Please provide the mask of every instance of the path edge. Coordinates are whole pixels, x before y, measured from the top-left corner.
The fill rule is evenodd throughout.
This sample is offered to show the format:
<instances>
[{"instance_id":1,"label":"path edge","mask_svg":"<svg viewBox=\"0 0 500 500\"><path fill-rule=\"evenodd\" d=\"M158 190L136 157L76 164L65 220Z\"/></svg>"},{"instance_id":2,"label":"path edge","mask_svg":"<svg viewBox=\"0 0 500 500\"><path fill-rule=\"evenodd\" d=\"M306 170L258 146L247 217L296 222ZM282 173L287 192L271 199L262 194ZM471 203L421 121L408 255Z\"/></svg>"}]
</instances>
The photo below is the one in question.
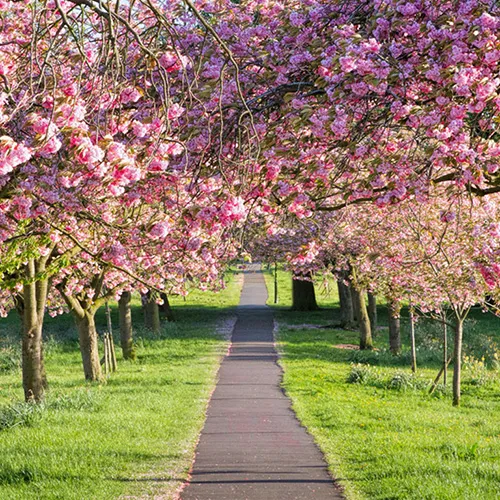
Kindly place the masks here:
<instances>
[{"instance_id":1,"label":"path edge","mask_svg":"<svg viewBox=\"0 0 500 500\"><path fill-rule=\"evenodd\" d=\"M276 319L272 307L268 306L273 312L273 328L272 332L273 336L273 345L277 355L276 364L279 367L281 374L279 389L288 400L290 403L289 408L298 424L311 438L314 444L321 454L324 462L326 471L331 480L334 487L341 496L346 500L351 500L346 494L346 489L344 485L339 482L339 480L334 477L334 471L330 470L330 466L326 458L326 454L314 436L298 417L294 407L293 400L284 387L284 379L285 369L282 363L282 359L284 358L284 353L279 344L279 331L281 327L285 325L279 323ZM361 500L361 497L354 497L358 500Z\"/></svg>"},{"instance_id":2,"label":"path edge","mask_svg":"<svg viewBox=\"0 0 500 500\"><path fill-rule=\"evenodd\" d=\"M207 400L203 412L204 420L200 431L194 444L194 451L188 473L186 478L174 493L172 500L181 500L181 496L183 491L191 481L192 477L192 474L196 460L196 453L203 430L206 424L208 409L214 393L219 381L221 368L223 360L229 355L233 344L232 340L234 329L238 319L237 306L225 317L219 318L215 327L215 333L222 336L227 343L227 348L220 354L220 361L214 376L214 384ZM229 321L233 323L228 334L229 330L226 324Z\"/></svg>"}]
</instances>

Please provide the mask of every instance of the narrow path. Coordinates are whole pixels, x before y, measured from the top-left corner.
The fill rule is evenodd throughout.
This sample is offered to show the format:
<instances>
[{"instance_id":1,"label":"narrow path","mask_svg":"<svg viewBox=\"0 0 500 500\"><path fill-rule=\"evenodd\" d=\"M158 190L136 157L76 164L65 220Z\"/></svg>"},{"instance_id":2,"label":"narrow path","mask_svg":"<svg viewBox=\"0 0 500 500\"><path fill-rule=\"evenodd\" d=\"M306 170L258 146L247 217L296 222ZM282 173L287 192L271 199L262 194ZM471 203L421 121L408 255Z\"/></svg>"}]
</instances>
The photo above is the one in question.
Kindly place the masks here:
<instances>
[{"instance_id":1,"label":"narrow path","mask_svg":"<svg viewBox=\"0 0 500 500\"><path fill-rule=\"evenodd\" d=\"M277 356L273 342L273 312L265 306L267 295L264 279L258 265L252 265L246 273L238 314L238 320L233 331L231 351L221 365L218 384L209 405L207 420L198 445L191 481L181 495L182 500L240 500L343 499L327 471L322 455L311 438L299 423L291 409L289 400L280 389L282 373L276 362Z\"/></svg>"}]
</instances>

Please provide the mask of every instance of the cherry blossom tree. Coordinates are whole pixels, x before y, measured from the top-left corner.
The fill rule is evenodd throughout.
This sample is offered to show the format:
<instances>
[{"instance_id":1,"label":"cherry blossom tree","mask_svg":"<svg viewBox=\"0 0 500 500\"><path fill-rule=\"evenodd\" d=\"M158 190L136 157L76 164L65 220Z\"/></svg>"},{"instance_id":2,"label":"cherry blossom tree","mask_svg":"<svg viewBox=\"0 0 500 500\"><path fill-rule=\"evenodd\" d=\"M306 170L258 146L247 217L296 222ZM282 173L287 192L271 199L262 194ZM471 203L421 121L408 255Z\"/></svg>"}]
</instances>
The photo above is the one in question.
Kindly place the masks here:
<instances>
[{"instance_id":1,"label":"cherry blossom tree","mask_svg":"<svg viewBox=\"0 0 500 500\"><path fill-rule=\"evenodd\" d=\"M497 195L491 195L486 201L474 197L464 198L459 192L451 196L449 191L435 188L425 202L411 197L397 204L377 209L369 206L352 206L328 217L321 216L315 220L322 223L321 238L313 242L322 258L313 265L329 262L334 261L338 252L337 261L348 269L358 291L367 288L376 293L387 297L390 303L400 304L407 300L424 314L439 315L444 308L453 313L450 325L454 329L453 378L453 404L460 405L460 390L463 330L464 321L472 306L479 304L489 308L488 297L498 296L500 273L500 249L498 241L500 218ZM366 347L368 326L361 327L361 345Z\"/></svg>"},{"instance_id":2,"label":"cherry blossom tree","mask_svg":"<svg viewBox=\"0 0 500 500\"><path fill-rule=\"evenodd\" d=\"M83 0L0 1L0 232L2 312L22 303L25 344L24 369L38 373L33 383L25 381L26 398L41 399L44 384L41 332L48 288L52 280L79 319L86 318L85 337L95 338L91 318L101 301L135 284L163 291L168 283L214 279L221 263L241 239L235 229L248 213L265 214L272 232L291 215L304 223L308 236L296 234L300 249L289 260L301 270L335 262L335 267L349 271L364 320L364 289L368 286L396 299L409 280L387 272L396 257L377 244L386 214L370 207L339 218L334 213L347 206L373 201L378 209L409 201L416 214L434 198L433 185L447 185L451 193L438 195L442 207L468 202L464 195L493 196L498 190L498 156L500 26L498 2L473 0L451 2L387 0L342 1L318 0L266 1L192 0L126 2ZM473 262L485 283L496 280L496 250L470 256L464 243L464 276ZM340 244L334 238L338 223L347 228ZM98 379L99 369L86 367L86 376ZM365 343L369 348L369 323L363 320ZM418 243L409 235L403 250Z\"/></svg>"},{"instance_id":3,"label":"cherry blossom tree","mask_svg":"<svg viewBox=\"0 0 500 500\"><path fill-rule=\"evenodd\" d=\"M221 6L222 21L216 29L233 50L242 68L241 84L247 99L247 106L240 105L240 120L252 120L262 140L255 191L265 195L271 204L285 207L302 218L315 210L332 211L344 204L373 200L380 206L404 199L411 193L424 198L431 183L452 183L481 196L498 191L496 176L500 151L498 144L498 120L500 108L498 63L500 51L498 5L495 1L465 0L451 3L428 0L415 2L366 0L361 2L349 1L266 2L258 7L252 2ZM250 21L241 11L259 11Z\"/></svg>"},{"instance_id":4,"label":"cherry blossom tree","mask_svg":"<svg viewBox=\"0 0 500 500\"><path fill-rule=\"evenodd\" d=\"M401 223L397 229L397 237L400 244L406 246L406 252L400 257L404 278L397 280L393 270L389 275L390 281L397 281L401 291L403 279L407 281L404 296L409 296L411 303L417 305L421 310L439 314L443 307L450 310L453 316L452 326L454 330L453 377L453 405L460 405L463 326L471 307L479 304L488 309L488 296L498 296L499 262L498 230L499 222L498 201L495 196L485 202L472 199L451 204L441 199L433 200L427 204L403 205L399 209ZM385 257L396 258L395 251Z\"/></svg>"},{"instance_id":5,"label":"cherry blossom tree","mask_svg":"<svg viewBox=\"0 0 500 500\"><path fill-rule=\"evenodd\" d=\"M145 282L144 274L154 265L165 272L164 279L172 281L176 275L167 264L182 253L206 252L205 243L246 213L241 199L224 185L221 175L204 174L197 163L188 161L186 142L196 156L210 140L211 130L209 120L202 134L189 124L210 112L192 89L203 92L220 86L214 78L202 89L197 87L199 65L206 61L202 48L209 33L197 33L200 23L196 10L179 1L164 6L154 3L108 3L55 0L35 2L1 2L2 40L0 47L0 199L2 206L0 233L2 257L2 290L8 294L12 289L22 294L25 347L22 364L25 373L37 372L33 384L25 377L26 399L40 400L43 395L43 361L41 333L49 280L55 283L79 319L86 320L86 347L82 345L86 377L99 378L92 320L98 304L108 296L101 293L109 267L114 273L106 295L133 280ZM174 225L184 236L174 241L182 245L161 261L156 254L141 257L131 265L126 259L136 259L138 246L145 240L165 239ZM211 270L204 274L214 276L216 267L209 259L202 262ZM16 302L9 297L2 304L3 313ZM158 253L157 244L142 247ZM199 266L193 266L191 273L196 276Z\"/></svg>"}]
</instances>

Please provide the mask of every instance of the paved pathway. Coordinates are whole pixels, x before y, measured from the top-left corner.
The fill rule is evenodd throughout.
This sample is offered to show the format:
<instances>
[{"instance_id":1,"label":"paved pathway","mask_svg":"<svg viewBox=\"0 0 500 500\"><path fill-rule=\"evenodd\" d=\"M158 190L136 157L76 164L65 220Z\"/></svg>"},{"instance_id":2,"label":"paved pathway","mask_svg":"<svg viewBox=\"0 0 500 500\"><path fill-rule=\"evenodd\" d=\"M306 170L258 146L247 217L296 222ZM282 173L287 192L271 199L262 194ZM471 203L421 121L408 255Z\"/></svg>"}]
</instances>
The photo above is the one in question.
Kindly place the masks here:
<instances>
[{"instance_id":1,"label":"paved pathway","mask_svg":"<svg viewBox=\"0 0 500 500\"><path fill-rule=\"evenodd\" d=\"M248 500L339 499L343 498L335 487L328 473L322 455L312 439L300 425L290 407L290 402L280 389L281 373L273 343L273 312L265 306L267 292L263 276L257 265L252 265L246 273L238 314L238 320L233 331L231 351L221 365L218 384L209 405L206 423L198 445L191 481L181 495L182 500Z\"/></svg>"}]
</instances>

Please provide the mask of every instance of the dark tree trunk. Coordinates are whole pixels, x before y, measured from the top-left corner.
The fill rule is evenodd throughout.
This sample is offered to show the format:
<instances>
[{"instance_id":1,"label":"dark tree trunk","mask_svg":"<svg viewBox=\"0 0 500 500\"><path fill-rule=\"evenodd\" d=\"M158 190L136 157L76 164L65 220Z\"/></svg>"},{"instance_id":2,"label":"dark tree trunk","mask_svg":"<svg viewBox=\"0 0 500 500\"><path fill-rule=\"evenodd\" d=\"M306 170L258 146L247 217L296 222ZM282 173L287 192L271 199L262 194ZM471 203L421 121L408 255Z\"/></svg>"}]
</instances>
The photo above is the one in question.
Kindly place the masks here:
<instances>
[{"instance_id":1,"label":"dark tree trunk","mask_svg":"<svg viewBox=\"0 0 500 500\"><path fill-rule=\"evenodd\" d=\"M368 293L368 311L372 333L374 336L376 331L377 325L377 306L376 297L373 293Z\"/></svg>"},{"instance_id":2,"label":"dark tree trunk","mask_svg":"<svg viewBox=\"0 0 500 500\"><path fill-rule=\"evenodd\" d=\"M33 259L29 259L26 267L28 282L23 285L22 308L17 308L22 315L23 330L22 349L22 361L23 385L25 400L39 402L43 399L45 390L47 386L47 379L44 365L42 335L43 322L46 304L48 288L48 279L36 280L37 272L44 271L44 263L37 262Z\"/></svg>"},{"instance_id":3,"label":"dark tree trunk","mask_svg":"<svg viewBox=\"0 0 500 500\"><path fill-rule=\"evenodd\" d=\"M400 313L401 307L398 303L394 301L390 301L388 305L389 313L389 344L390 350L393 355L398 355L401 351L401 341L400 318Z\"/></svg>"},{"instance_id":4,"label":"dark tree trunk","mask_svg":"<svg viewBox=\"0 0 500 500\"><path fill-rule=\"evenodd\" d=\"M340 327L347 329L354 329L356 326L354 319L353 304L351 294L351 288L340 278L337 282L339 297L340 306L341 322Z\"/></svg>"},{"instance_id":5,"label":"dark tree trunk","mask_svg":"<svg viewBox=\"0 0 500 500\"><path fill-rule=\"evenodd\" d=\"M457 317L455 325L454 350L453 357L454 366L453 375L453 406L460 406L461 388L461 370L462 350L463 328L463 319Z\"/></svg>"},{"instance_id":6,"label":"dark tree trunk","mask_svg":"<svg viewBox=\"0 0 500 500\"><path fill-rule=\"evenodd\" d=\"M82 294L75 296L67 293L65 288L66 284L65 280L58 284L57 288L65 301L70 308L74 317L79 337L79 341L85 379L91 381L101 381L103 377L100 364L98 335L95 323L95 315L101 305L105 304L109 298L108 296L100 296L103 288L104 270L99 275L95 275L92 280L92 284L94 299L90 300L86 294ZM108 329L112 330L111 317L108 315Z\"/></svg>"},{"instance_id":7,"label":"dark tree trunk","mask_svg":"<svg viewBox=\"0 0 500 500\"><path fill-rule=\"evenodd\" d=\"M373 348L373 344L371 331L370 322L366 305L365 298L365 290L358 290L353 286L351 292L352 293L353 303L359 312L359 320L360 342L360 349L364 350Z\"/></svg>"},{"instance_id":8,"label":"dark tree trunk","mask_svg":"<svg viewBox=\"0 0 500 500\"><path fill-rule=\"evenodd\" d=\"M131 300L131 293L128 291L124 291L119 300L119 313L120 335L121 346L124 359L129 359L134 360L136 356L133 344L133 334L131 310L130 304Z\"/></svg>"},{"instance_id":9,"label":"dark tree trunk","mask_svg":"<svg viewBox=\"0 0 500 500\"><path fill-rule=\"evenodd\" d=\"M79 335L79 340L85 378L91 381L98 381L102 379L102 374L101 370L98 346L98 336L95 324L95 311L84 310L83 315L79 315L74 312L75 319Z\"/></svg>"},{"instance_id":10,"label":"dark tree trunk","mask_svg":"<svg viewBox=\"0 0 500 500\"><path fill-rule=\"evenodd\" d=\"M293 299L292 310L301 311L313 311L318 309L315 294L314 285L312 281L303 279L299 276L295 275L292 283Z\"/></svg>"},{"instance_id":11,"label":"dark tree trunk","mask_svg":"<svg viewBox=\"0 0 500 500\"><path fill-rule=\"evenodd\" d=\"M160 322L159 309L158 305L152 296L151 291L142 296L143 309L144 313L144 321L145 327L151 330L155 333L160 333Z\"/></svg>"},{"instance_id":12,"label":"dark tree trunk","mask_svg":"<svg viewBox=\"0 0 500 500\"><path fill-rule=\"evenodd\" d=\"M22 323L24 320L24 302L23 295L21 294L13 294L13 299L15 306L17 312Z\"/></svg>"},{"instance_id":13,"label":"dark tree trunk","mask_svg":"<svg viewBox=\"0 0 500 500\"><path fill-rule=\"evenodd\" d=\"M163 301L163 304L159 305L159 310L162 316L167 319L167 321L171 322L175 322L175 316L172 308L169 302L168 297L166 293L162 293L160 297Z\"/></svg>"}]
</instances>

